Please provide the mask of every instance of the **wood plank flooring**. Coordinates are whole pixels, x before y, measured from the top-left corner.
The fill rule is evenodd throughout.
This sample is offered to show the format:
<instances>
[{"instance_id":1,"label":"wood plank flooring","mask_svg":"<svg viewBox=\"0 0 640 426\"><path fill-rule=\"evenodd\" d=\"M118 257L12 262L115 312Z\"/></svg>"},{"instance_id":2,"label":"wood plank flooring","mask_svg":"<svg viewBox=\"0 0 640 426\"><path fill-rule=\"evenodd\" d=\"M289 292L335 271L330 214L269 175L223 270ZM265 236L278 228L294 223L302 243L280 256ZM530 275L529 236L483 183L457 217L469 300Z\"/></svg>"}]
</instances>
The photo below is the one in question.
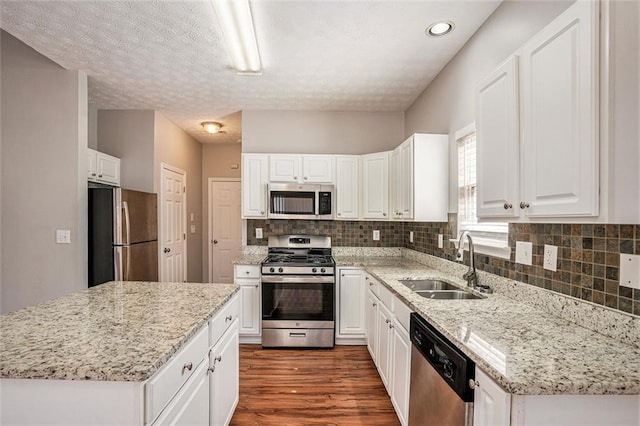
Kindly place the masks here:
<instances>
[{"instance_id":1,"label":"wood plank flooring","mask_svg":"<svg viewBox=\"0 0 640 426\"><path fill-rule=\"evenodd\" d=\"M248 425L386 425L400 425L389 397L365 346L339 346L329 350L262 349L259 345L240 345L240 392L239 403L231 422L231 426Z\"/></svg>"}]
</instances>

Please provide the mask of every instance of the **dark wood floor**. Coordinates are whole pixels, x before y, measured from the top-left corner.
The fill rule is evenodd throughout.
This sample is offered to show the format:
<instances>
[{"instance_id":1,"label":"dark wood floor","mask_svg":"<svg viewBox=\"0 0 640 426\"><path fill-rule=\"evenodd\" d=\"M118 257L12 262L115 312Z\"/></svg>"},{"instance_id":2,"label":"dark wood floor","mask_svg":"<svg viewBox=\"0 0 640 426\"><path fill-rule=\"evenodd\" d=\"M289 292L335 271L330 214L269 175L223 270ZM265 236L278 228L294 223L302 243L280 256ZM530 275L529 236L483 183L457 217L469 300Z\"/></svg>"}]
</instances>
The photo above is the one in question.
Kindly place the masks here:
<instances>
[{"instance_id":1,"label":"dark wood floor","mask_svg":"<svg viewBox=\"0 0 640 426\"><path fill-rule=\"evenodd\" d=\"M329 350L286 350L264 349L257 345L240 345L240 397L238 406L231 421L231 425L354 425L400 425L390 400L365 346L339 346Z\"/></svg>"}]
</instances>

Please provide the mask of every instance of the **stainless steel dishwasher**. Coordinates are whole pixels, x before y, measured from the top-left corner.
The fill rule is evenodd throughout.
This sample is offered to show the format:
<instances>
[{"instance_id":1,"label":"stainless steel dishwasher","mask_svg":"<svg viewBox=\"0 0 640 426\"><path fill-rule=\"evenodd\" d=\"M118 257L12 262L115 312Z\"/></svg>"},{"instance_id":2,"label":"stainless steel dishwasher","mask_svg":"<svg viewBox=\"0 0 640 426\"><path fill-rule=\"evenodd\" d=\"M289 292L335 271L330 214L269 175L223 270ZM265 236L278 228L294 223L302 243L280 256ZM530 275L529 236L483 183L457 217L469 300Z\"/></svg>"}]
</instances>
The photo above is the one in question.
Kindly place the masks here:
<instances>
[{"instance_id":1,"label":"stainless steel dishwasher","mask_svg":"<svg viewBox=\"0 0 640 426\"><path fill-rule=\"evenodd\" d=\"M410 335L412 343L411 356L411 378L410 385L409 426L471 426L473 422L473 391L470 387L469 380L475 379L475 363L457 348L432 326L416 313L412 313L410 323Z\"/></svg>"}]
</instances>

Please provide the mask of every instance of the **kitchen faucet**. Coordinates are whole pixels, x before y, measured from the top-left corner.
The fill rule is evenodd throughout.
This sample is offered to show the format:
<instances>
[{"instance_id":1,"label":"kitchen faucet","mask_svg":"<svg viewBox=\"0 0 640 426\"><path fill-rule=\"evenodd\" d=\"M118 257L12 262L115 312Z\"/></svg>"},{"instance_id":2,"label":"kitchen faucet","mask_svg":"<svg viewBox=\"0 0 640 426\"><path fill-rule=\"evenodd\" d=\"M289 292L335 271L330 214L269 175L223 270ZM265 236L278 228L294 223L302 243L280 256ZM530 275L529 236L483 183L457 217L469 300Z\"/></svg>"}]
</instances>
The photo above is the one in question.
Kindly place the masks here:
<instances>
[{"instance_id":1,"label":"kitchen faucet","mask_svg":"<svg viewBox=\"0 0 640 426\"><path fill-rule=\"evenodd\" d=\"M458 250L456 256L456 261L463 263L464 247L464 239L467 238L469 245L469 270L462 277L466 280L468 286L476 290L487 293L492 293L492 292L489 286L479 284L475 266L474 246L472 237L468 231L463 231L459 239L458 246Z\"/></svg>"}]
</instances>

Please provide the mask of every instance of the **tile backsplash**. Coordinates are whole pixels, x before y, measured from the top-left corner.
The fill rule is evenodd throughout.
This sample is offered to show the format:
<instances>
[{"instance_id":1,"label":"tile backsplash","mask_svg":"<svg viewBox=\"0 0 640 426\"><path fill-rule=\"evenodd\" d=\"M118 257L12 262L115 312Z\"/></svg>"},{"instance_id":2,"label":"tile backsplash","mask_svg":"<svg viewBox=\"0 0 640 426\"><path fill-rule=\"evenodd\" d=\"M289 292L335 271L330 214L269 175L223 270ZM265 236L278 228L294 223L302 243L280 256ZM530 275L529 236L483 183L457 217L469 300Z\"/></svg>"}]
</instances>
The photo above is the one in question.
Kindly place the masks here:
<instances>
[{"instance_id":1,"label":"tile backsplash","mask_svg":"<svg viewBox=\"0 0 640 426\"><path fill-rule=\"evenodd\" d=\"M509 245L512 251L510 260L503 259L482 254L476 254L476 268L487 272L612 308L623 312L640 315L640 290L619 286L619 267L620 253L640 255L640 225L616 224L525 224L515 223L509 225ZM331 236L333 246L356 247L404 247L450 260L454 260L455 246L447 240L455 237L457 214L450 214L448 222L398 222L342 221L262 220L247 220L248 245L267 245L267 236L281 234L311 234ZM515 241L527 241L533 243L533 264L529 266L515 263ZM558 246L557 272L543 269L542 262L545 243ZM254 230L259 227L263 229L264 239L256 239ZM437 245L438 234L444 234L444 248L440 249ZM373 241L372 234L375 229L380 230L380 241ZM408 240L411 230L414 234L413 244Z\"/></svg>"}]
</instances>

